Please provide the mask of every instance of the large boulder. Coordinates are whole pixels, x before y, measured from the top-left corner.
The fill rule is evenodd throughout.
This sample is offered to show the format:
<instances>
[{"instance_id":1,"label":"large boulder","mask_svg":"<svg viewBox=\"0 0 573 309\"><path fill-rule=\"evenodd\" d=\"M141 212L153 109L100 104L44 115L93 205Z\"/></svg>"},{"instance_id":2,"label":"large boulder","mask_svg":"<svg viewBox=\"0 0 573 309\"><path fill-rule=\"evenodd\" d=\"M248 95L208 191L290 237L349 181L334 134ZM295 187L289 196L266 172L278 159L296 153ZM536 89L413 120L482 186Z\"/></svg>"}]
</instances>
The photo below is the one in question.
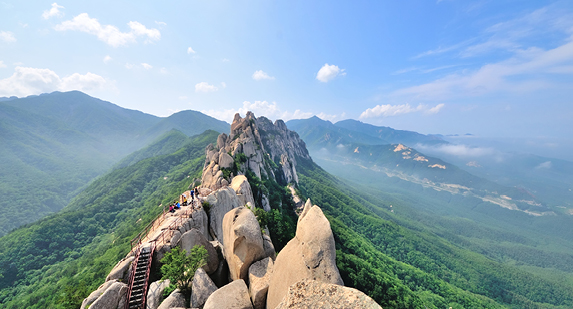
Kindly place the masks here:
<instances>
[{"instance_id":1,"label":"large boulder","mask_svg":"<svg viewBox=\"0 0 573 309\"><path fill-rule=\"evenodd\" d=\"M200 245L204 246L207 251L208 255L206 263L203 267L207 273L213 273L217 268L219 264L219 258L217 252L211 243L207 239L203 234L196 229L191 229L183 234L180 240L180 244L181 248L187 251L187 254L190 254L191 249L196 245Z\"/></svg>"},{"instance_id":2,"label":"large boulder","mask_svg":"<svg viewBox=\"0 0 573 309\"><path fill-rule=\"evenodd\" d=\"M121 306L122 307L125 305L125 296L127 292L127 284L119 282L115 282L105 290L105 292L93 302L89 308L94 309L115 309ZM120 303L122 299L124 302Z\"/></svg>"},{"instance_id":3,"label":"large boulder","mask_svg":"<svg viewBox=\"0 0 573 309\"><path fill-rule=\"evenodd\" d=\"M243 206L250 202L253 206L255 203L252 192L251 187L245 175L238 175L233 178L231 182L231 186L235 191L242 206Z\"/></svg>"},{"instance_id":4,"label":"large boulder","mask_svg":"<svg viewBox=\"0 0 573 309\"><path fill-rule=\"evenodd\" d=\"M249 268L249 293L253 304L255 309L265 309L268 289L269 283L273 268L273 260L268 257L264 259L256 262L252 264Z\"/></svg>"},{"instance_id":5,"label":"large boulder","mask_svg":"<svg viewBox=\"0 0 573 309\"><path fill-rule=\"evenodd\" d=\"M163 301L157 309L167 309L181 307L186 307L186 303L185 296L181 293L179 289L176 289Z\"/></svg>"},{"instance_id":6,"label":"large boulder","mask_svg":"<svg viewBox=\"0 0 573 309\"><path fill-rule=\"evenodd\" d=\"M226 213L235 208L239 207L240 203L235 192L231 187L225 187L211 193L207 196L206 201L210 206L209 213L209 217L210 231L213 237L223 243L223 219Z\"/></svg>"},{"instance_id":7,"label":"large boulder","mask_svg":"<svg viewBox=\"0 0 573 309\"><path fill-rule=\"evenodd\" d=\"M254 262L264 258L264 253L263 241L259 224L253 212L249 209L245 207L239 207L228 212L223 219L223 244L225 257L229 266L230 274L232 280L242 279L247 280L249 267Z\"/></svg>"},{"instance_id":8,"label":"large boulder","mask_svg":"<svg viewBox=\"0 0 573 309\"><path fill-rule=\"evenodd\" d=\"M286 294L291 285L304 279L310 279L322 282L343 285L343 282L336 265L336 251L334 239L328 219L324 215L318 206L312 206L310 209L303 211L304 216L300 216L295 237L290 241L286 245L277 257L275 263L273 270L273 276L271 277L267 299L267 308L274 309L281 301ZM306 204L310 204L309 200Z\"/></svg>"},{"instance_id":9,"label":"large boulder","mask_svg":"<svg viewBox=\"0 0 573 309\"><path fill-rule=\"evenodd\" d=\"M217 287L211 279L207 274L202 268L198 268L194 275L192 285L192 293L190 299L190 303L192 308L198 308L203 306L210 295L217 290Z\"/></svg>"},{"instance_id":10,"label":"large boulder","mask_svg":"<svg viewBox=\"0 0 573 309\"><path fill-rule=\"evenodd\" d=\"M268 230L267 228L267 233L262 235L263 239L264 256L266 257L270 257L273 261L276 259L276 252L271 238L268 234Z\"/></svg>"},{"instance_id":11,"label":"large boulder","mask_svg":"<svg viewBox=\"0 0 573 309\"><path fill-rule=\"evenodd\" d=\"M348 308L365 309L383 309L374 300L362 292L356 289L328 283L321 282L314 280L305 279L290 286L286 295L276 309L295 309L318 308L344 309Z\"/></svg>"},{"instance_id":12,"label":"large boulder","mask_svg":"<svg viewBox=\"0 0 573 309\"><path fill-rule=\"evenodd\" d=\"M119 280L123 282L127 282L129 270L132 262L133 262L134 258L134 256L129 256L119 261L116 265L111 271L106 278L106 281L113 280Z\"/></svg>"},{"instance_id":13,"label":"large boulder","mask_svg":"<svg viewBox=\"0 0 573 309\"><path fill-rule=\"evenodd\" d=\"M221 152L219 155L219 160L218 158L220 168L225 168L229 169L233 167L234 161L233 157L229 155L229 154L225 152Z\"/></svg>"},{"instance_id":14,"label":"large boulder","mask_svg":"<svg viewBox=\"0 0 573 309\"><path fill-rule=\"evenodd\" d=\"M245 283L245 281L240 279L241 280L236 280L224 286L212 293L207 300L203 309L253 309L249 295L248 289Z\"/></svg>"},{"instance_id":15,"label":"large boulder","mask_svg":"<svg viewBox=\"0 0 573 309\"><path fill-rule=\"evenodd\" d=\"M119 282L116 280L111 280L105 282L101 285L86 298L83 300L80 309L85 309L91 305L95 301L113 284Z\"/></svg>"},{"instance_id":16,"label":"large boulder","mask_svg":"<svg viewBox=\"0 0 573 309\"><path fill-rule=\"evenodd\" d=\"M230 282L229 277L229 268L227 263L225 259L221 259L219 263L219 265L216 271L210 275L211 278L217 287L221 287L229 283Z\"/></svg>"},{"instance_id":17,"label":"large boulder","mask_svg":"<svg viewBox=\"0 0 573 309\"><path fill-rule=\"evenodd\" d=\"M204 209L200 208L193 211L187 223L187 230L194 228L200 231L205 237L209 238L208 221L209 220L207 215Z\"/></svg>"},{"instance_id":18,"label":"large boulder","mask_svg":"<svg viewBox=\"0 0 573 309\"><path fill-rule=\"evenodd\" d=\"M156 281L151 283L148 288L147 301L147 305L146 309L157 309L160 304L163 300L163 294L164 290L168 287L170 283L169 278L164 280Z\"/></svg>"}]
</instances>

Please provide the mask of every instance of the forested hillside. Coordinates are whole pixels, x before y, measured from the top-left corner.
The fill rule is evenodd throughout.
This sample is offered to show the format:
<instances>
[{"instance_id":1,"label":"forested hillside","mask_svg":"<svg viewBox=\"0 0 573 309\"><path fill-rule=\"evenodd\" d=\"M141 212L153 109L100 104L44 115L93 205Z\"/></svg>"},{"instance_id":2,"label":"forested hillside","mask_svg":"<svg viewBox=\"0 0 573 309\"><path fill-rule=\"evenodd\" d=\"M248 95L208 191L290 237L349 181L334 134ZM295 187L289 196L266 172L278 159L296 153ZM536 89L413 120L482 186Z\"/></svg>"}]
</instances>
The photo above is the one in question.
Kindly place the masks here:
<instances>
[{"instance_id":1,"label":"forested hillside","mask_svg":"<svg viewBox=\"0 0 573 309\"><path fill-rule=\"evenodd\" d=\"M200 177L204 161L204 150L207 144L215 142L218 132L208 131L200 135L189 139L175 152L142 160L127 167L115 170L95 181L83 191L62 211L30 225L18 229L0 239L0 308L78 308L83 298L103 282L107 273L130 249L129 241L158 214L162 212L161 203L166 204L187 188L194 178Z\"/></svg>"},{"instance_id":2,"label":"forested hillside","mask_svg":"<svg viewBox=\"0 0 573 309\"><path fill-rule=\"evenodd\" d=\"M223 133L229 129L228 124L197 112L189 111L179 113L166 118L161 118L138 111L125 109L111 103L94 98L77 91L63 93L59 92L23 98L6 98L0 102L0 195L0 236L23 224L33 222L64 207L87 184L96 177L104 173L125 156L147 145L157 138L174 128L182 130L188 136L199 134L209 128Z\"/></svg>"}]
</instances>

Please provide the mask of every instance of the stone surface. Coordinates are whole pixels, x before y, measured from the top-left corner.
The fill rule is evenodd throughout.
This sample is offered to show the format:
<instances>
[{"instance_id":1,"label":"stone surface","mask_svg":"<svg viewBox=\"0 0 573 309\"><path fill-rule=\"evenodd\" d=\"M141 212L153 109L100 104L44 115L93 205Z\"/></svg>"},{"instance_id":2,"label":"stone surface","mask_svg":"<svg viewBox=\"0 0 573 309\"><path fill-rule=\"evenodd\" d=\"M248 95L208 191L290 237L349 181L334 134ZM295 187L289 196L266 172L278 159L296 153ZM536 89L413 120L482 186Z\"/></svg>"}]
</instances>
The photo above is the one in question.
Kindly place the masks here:
<instances>
[{"instance_id":1,"label":"stone surface","mask_svg":"<svg viewBox=\"0 0 573 309\"><path fill-rule=\"evenodd\" d=\"M243 206L250 202L253 206L255 203L252 192L251 187L245 175L239 175L232 178L231 186L235 191L237 195L240 202L241 206Z\"/></svg>"},{"instance_id":2,"label":"stone surface","mask_svg":"<svg viewBox=\"0 0 573 309\"><path fill-rule=\"evenodd\" d=\"M234 161L233 157L228 154L225 152L219 154L219 166L222 168L229 168L229 169L233 167Z\"/></svg>"},{"instance_id":3,"label":"stone surface","mask_svg":"<svg viewBox=\"0 0 573 309\"><path fill-rule=\"evenodd\" d=\"M290 286L286 295L280 304L275 309L288 309L319 308L342 309L350 308L365 309L382 309L373 299L357 289L305 279Z\"/></svg>"},{"instance_id":4,"label":"stone surface","mask_svg":"<svg viewBox=\"0 0 573 309\"><path fill-rule=\"evenodd\" d=\"M276 258L276 252L271 238L268 233L268 228L266 233L262 235L263 239L263 243L264 255L265 257L269 257L274 261Z\"/></svg>"},{"instance_id":5,"label":"stone surface","mask_svg":"<svg viewBox=\"0 0 573 309\"><path fill-rule=\"evenodd\" d=\"M127 284L119 282L115 282L105 290L105 292L94 301L89 308L92 309L116 309L120 305L120 301L127 292Z\"/></svg>"},{"instance_id":6,"label":"stone surface","mask_svg":"<svg viewBox=\"0 0 573 309\"><path fill-rule=\"evenodd\" d=\"M116 265L110 272L106 278L106 281L113 280L119 280L123 282L126 282L125 278L128 271L134 258L132 255L131 257L127 257L118 262Z\"/></svg>"},{"instance_id":7,"label":"stone surface","mask_svg":"<svg viewBox=\"0 0 573 309\"><path fill-rule=\"evenodd\" d=\"M168 287L170 282L168 278L167 280L162 280L153 282L149 285L148 289L147 300L147 305L146 309L157 309L160 304L163 300L163 291Z\"/></svg>"},{"instance_id":8,"label":"stone surface","mask_svg":"<svg viewBox=\"0 0 573 309\"><path fill-rule=\"evenodd\" d=\"M291 285L304 279L312 279L322 282L343 285L336 263L336 252L334 238L328 220L324 215L318 206L313 206L307 211L302 213L305 215L298 222L295 238L288 242L277 257L275 263L273 270L273 276L271 277L267 299L267 308L273 309L279 304ZM306 204L310 204L309 200Z\"/></svg>"},{"instance_id":9,"label":"stone surface","mask_svg":"<svg viewBox=\"0 0 573 309\"><path fill-rule=\"evenodd\" d=\"M209 232L208 228L209 220L207 215L204 209L200 208L193 211L191 217L188 222L189 226L187 230L194 228L200 231L205 237L209 238Z\"/></svg>"},{"instance_id":10,"label":"stone surface","mask_svg":"<svg viewBox=\"0 0 573 309\"><path fill-rule=\"evenodd\" d=\"M241 280L236 280L222 287L213 293L211 295L207 300L203 309L253 309L247 287L243 279L239 279Z\"/></svg>"},{"instance_id":11,"label":"stone surface","mask_svg":"<svg viewBox=\"0 0 573 309\"><path fill-rule=\"evenodd\" d=\"M179 289L176 289L163 301L157 309L166 309L180 307L185 307L186 304L185 297L180 291Z\"/></svg>"},{"instance_id":12,"label":"stone surface","mask_svg":"<svg viewBox=\"0 0 573 309\"><path fill-rule=\"evenodd\" d=\"M195 245L201 245L205 247L208 253L208 257L206 263L203 267L207 273L213 273L217 268L219 264L219 258L217 252L211 243L207 239L203 234L196 229L191 229L182 235L180 243L182 249L186 250L188 255Z\"/></svg>"},{"instance_id":13,"label":"stone surface","mask_svg":"<svg viewBox=\"0 0 573 309\"><path fill-rule=\"evenodd\" d=\"M228 265L225 259L221 259L219 263L219 265L216 271L210 275L211 278L217 287L221 287L229 283L230 282L229 277L229 270Z\"/></svg>"},{"instance_id":14,"label":"stone surface","mask_svg":"<svg viewBox=\"0 0 573 309\"><path fill-rule=\"evenodd\" d=\"M83 300L80 309L84 309L91 305L94 301L98 298L113 284L119 282L116 280L109 280L111 281L107 281L101 285L86 298Z\"/></svg>"},{"instance_id":15,"label":"stone surface","mask_svg":"<svg viewBox=\"0 0 573 309\"><path fill-rule=\"evenodd\" d=\"M247 280L249 266L254 262L263 258L264 254L263 241L259 224L253 212L245 207L239 207L228 212L223 219L224 252L229 268L231 280L242 279Z\"/></svg>"},{"instance_id":16,"label":"stone surface","mask_svg":"<svg viewBox=\"0 0 573 309\"><path fill-rule=\"evenodd\" d=\"M240 203L235 192L232 188L225 187L211 193L207 196L206 200L211 206L209 213L209 224L210 232L214 238L218 240L223 244L223 219L226 213L235 208L239 207Z\"/></svg>"},{"instance_id":17,"label":"stone surface","mask_svg":"<svg viewBox=\"0 0 573 309\"><path fill-rule=\"evenodd\" d=\"M256 262L251 265L249 269L249 292L253 305L255 309L262 309L266 308L266 302L269 283L273 268L273 260L268 257L264 259Z\"/></svg>"},{"instance_id":18,"label":"stone surface","mask_svg":"<svg viewBox=\"0 0 573 309\"><path fill-rule=\"evenodd\" d=\"M217 290L217 287L211 279L203 269L199 268L195 273L192 284L192 293L190 299L190 303L191 307L202 307L210 295Z\"/></svg>"}]
</instances>

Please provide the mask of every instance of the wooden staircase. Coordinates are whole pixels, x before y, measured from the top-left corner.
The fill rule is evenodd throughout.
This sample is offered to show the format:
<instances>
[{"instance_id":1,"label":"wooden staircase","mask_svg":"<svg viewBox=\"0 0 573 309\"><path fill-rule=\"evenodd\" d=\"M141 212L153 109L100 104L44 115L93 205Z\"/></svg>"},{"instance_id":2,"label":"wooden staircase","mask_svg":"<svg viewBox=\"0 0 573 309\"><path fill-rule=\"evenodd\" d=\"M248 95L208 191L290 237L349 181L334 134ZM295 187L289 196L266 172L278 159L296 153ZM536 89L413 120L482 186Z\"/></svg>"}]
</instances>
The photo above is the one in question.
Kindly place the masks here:
<instances>
[{"instance_id":1,"label":"wooden staircase","mask_svg":"<svg viewBox=\"0 0 573 309\"><path fill-rule=\"evenodd\" d=\"M154 243L152 243L148 246L138 248L136 254L132 267L131 275L129 280L127 296L125 307L125 309L144 309L145 307L149 277L153 255L155 247Z\"/></svg>"}]
</instances>

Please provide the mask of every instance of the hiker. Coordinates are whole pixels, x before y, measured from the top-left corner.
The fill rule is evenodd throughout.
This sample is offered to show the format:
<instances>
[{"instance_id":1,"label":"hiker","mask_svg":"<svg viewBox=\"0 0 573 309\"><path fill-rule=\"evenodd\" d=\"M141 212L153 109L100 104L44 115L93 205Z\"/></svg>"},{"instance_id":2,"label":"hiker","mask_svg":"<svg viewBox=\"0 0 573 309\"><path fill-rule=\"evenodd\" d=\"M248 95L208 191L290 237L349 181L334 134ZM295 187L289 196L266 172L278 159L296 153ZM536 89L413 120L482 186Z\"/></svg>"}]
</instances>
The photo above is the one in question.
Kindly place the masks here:
<instances>
[{"instance_id":1,"label":"hiker","mask_svg":"<svg viewBox=\"0 0 573 309\"><path fill-rule=\"evenodd\" d=\"M169 210L169 212L174 213L175 211L174 206L172 205L170 205Z\"/></svg>"},{"instance_id":2,"label":"hiker","mask_svg":"<svg viewBox=\"0 0 573 309\"><path fill-rule=\"evenodd\" d=\"M195 195L198 199L199 195L199 191L198 187L195 187L195 191L194 189L195 193Z\"/></svg>"},{"instance_id":3,"label":"hiker","mask_svg":"<svg viewBox=\"0 0 573 309\"><path fill-rule=\"evenodd\" d=\"M190 195L192 200L194 200L194 190L196 189L194 189L190 191Z\"/></svg>"},{"instance_id":4,"label":"hiker","mask_svg":"<svg viewBox=\"0 0 573 309\"><path fill-rule=\"evenodd\" d=\"M180 209L180 204L178 201L176 204L176 209Z\"/></svg>"},{"instance_id":5,"label":"hiker","mask_svg":"<svg viewBox=\"0 0 573 309\"><path fill-rule=\"evenodd\" d=\"M182 194L181 197L182 202L182 206L187 206L187 199L185 194Z\"/></svg>"}]
</instances>

